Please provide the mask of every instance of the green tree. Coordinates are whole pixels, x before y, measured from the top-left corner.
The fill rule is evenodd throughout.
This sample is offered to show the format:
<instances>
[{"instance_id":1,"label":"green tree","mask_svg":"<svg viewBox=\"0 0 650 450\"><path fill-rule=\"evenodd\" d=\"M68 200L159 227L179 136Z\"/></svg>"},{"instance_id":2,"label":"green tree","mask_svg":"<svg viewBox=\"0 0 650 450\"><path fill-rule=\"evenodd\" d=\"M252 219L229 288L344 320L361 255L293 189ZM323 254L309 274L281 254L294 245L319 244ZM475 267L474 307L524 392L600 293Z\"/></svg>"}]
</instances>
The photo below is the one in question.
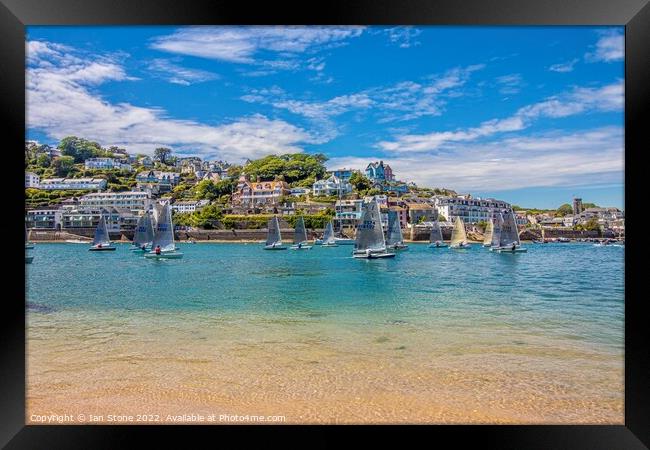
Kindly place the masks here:
<instances>
[{"instance_id":1,"label":"green tree","mask_svg":"<svg viewBox=\"0 0 650 450\"><path fill-rule=\"evenodd\" d=\"M98 143L74 136L67 136L60 141L57 147L61 152L63 156L69 156L73 158L75 163L82 163L88 158L107 156L107 152L103 150Z\"/></svg>"},{"instance_id":2,"label":"green tree","mask_svg":"<svg viewBox=\"0 0 650 450\"><path fill-rule=\"evenodd\" d=\"M159 162L163 164L167 164L172 153L171 149L164 147L160 147L155 149L154 154L154 160Z\"/></svg>"},{"instance_id":3,"label":"green tree","mask_svg":"<svg viewBox=\"0 0 650 450\"><path fill-rule=\"evenodd\" d=\"M364 192L371 188L371 182L367 177L362 174L358 172L354 172L350 178L349 181L353 186L357 192Z\"/></svg>"},{"instance_id":4,"label":"green tree","mask_svg":"<svg viewBox=\"0 0 650 450\"><path fill-rule=\"evenodd\" d=\"M36 162L37 166L45 168L50 166L51 162L51 158L47 154L43 153L36 157Z\"/></svg>"},{"instance_id":5,"label":"green tree","mask_svg":"<svg viewBox=\"0 0 650 450\"><path fill-rule=\"evenodd\" d=\"M269 180L274 179L279 176L283 176L286 182L291 183L304 180L311 177L314 180L322 177L326 171L324 163L327 159L324 155L320 154L312 155L301 153L298 154L272 155L256 160L250 162L246 165L244 170L246 174L259 180ZM229 175L231 169L235 170L231 167L229 170Z\"/></svg>"},{"instance_id":6,"label":"green tree","mask_svg":"<svg viewBox=\"0 0 650 450\"><path fill-rule=\"evenodd\" d=\"M567 204L563 204L556 210L555 215L557 217L563 217L565 216L573 213L573 209L571 205Z\"/></svg>"},{"instance_id":7,"label":"green tree","mask_svg":"<svg viewBox=\"0 0 650 450\"><path fill-rule=\"evenodd\" d=\"M441 222L446 222L447 220L447 219L444 215L440 214L438 216L438 221Z\"/></svg>"},{"instance_id":8,"label":"green tree","mask_svg":"<svg viewBox=\"0 0 650 450\"><path fill-rule=\"evenodd\" d=\"M66 177L74 167L74 158L71 156L62 156L55 158L52 162L51 166L53 167L55 175L62 177Z\"/></svg>"}]
</instances>

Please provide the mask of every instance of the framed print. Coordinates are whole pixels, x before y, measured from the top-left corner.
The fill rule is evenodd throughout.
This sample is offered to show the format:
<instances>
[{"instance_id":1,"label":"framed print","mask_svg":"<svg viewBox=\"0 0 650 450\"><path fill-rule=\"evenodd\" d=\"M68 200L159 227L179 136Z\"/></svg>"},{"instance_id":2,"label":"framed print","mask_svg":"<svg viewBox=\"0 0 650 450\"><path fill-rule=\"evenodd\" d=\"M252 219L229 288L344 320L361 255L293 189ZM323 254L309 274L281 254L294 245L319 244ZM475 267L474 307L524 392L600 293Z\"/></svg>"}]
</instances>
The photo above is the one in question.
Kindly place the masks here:
<instances>
[{"instance_id":1,"label":"framed print","mask_svg":"<svg viewBox=\"0 0 650 450\"><path fill-rule=\"evenodd\" d=\"M170 429L245 434L250 426L265 440L293 433L310 442L309 434L352 429L397 444L405 434L465 441L469 436L499 448L643 448L648 445L648 356L641 297L634 294L639 247L626 205L636 217L636 160L647 140L642 130L648 101L650 7L641 0L612 5L583 2L483 2L324 3L311 13L274 5L255 7L222 3L3 1L1 96L8 132L8 165L18 165L16 148L24 147L24 181L11 169L8 217L24 216L3 225L6 236L24 236L24 244L7 239L9 253L24 245L25 263L7 280L11 288L4 321L2 443L13 449L40 445L116 447L127 436ZM383 428L374 425L427 425Z\"/></svg>"}]
</instances>

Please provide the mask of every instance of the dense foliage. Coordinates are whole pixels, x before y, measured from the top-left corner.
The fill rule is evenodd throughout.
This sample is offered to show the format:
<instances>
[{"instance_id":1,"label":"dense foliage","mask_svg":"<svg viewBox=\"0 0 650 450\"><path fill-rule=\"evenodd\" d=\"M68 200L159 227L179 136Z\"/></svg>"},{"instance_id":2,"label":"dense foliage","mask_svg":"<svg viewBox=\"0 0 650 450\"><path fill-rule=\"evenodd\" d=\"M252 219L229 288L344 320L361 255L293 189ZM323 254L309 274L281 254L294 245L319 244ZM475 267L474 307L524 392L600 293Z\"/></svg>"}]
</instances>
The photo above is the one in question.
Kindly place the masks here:
<instances>
[{"instance_id":1,"label":"dense foliage","mask_svg":"<svg viewBox=\"0 0 650 450\"><path fill-rule=\"evenodd\" d=\"M296 154L272 155L249 162L242 170L254 180L270 180L282 176L287 183L293 183L303 181L308 178L319 179L323 177L326 171L324 163L327 159L324 155L320 154L313 155L301 153Z\"/></svg>"}]
</instances>

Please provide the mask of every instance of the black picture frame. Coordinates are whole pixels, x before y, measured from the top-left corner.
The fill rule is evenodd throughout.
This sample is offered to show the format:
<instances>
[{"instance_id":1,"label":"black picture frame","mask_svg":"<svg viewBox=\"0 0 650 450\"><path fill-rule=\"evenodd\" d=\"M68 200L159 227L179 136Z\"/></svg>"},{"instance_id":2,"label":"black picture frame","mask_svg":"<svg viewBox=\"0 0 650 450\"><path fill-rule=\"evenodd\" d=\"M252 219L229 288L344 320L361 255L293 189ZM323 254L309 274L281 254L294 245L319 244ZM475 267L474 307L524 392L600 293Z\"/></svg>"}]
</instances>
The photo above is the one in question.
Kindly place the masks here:
<instances>
[{"instance_id":1,"label":"black picture frame","mask_svg":"<svg viewBox=\"0 0 650 450\"><path fill-rule=\"evenodd\" d=\"M17 218L24 213L24 181L18 167L18 151L25 143L25 26L30 25L265 24L323 24L504 25L625 25L625 201L633 207L626 210L625 331L625 425L461 426L354 427L363 440L403 446L405 437L422 439L429 444L452 438L455 446L471 440L487 448L516 449L640 449L650 445L650 354L643 295L632 295L640 281L628 263L639 255L638 203L632 200L639 187L637 172L643 166L635 161L644 155L648 140L645 128L650 101L650 4L645 0L545 0L397 1L373 0L291 4L212 1L144 0L0 0L0 109L5 127L5 173L12 191L5 210L6 220L0 221L3 236L22 236L23 231ZM5 293L1 316L0 444L9 448L115 448L129 446L133 439L145 435L148 440L154 432L166 440L174 433L185 439L205 438L208 433L218 432L220 442L236 434L237 440L254 438L285 444L295 437L311 447L340 441L339 437L330 433L340 427L263 426L177 427L91 426L25 426L25 328L24 267L16 265L17 276L5 277ZM23 253L22 242L8 239L5 248L13 254Z\"/></svg>"}]
</instances>

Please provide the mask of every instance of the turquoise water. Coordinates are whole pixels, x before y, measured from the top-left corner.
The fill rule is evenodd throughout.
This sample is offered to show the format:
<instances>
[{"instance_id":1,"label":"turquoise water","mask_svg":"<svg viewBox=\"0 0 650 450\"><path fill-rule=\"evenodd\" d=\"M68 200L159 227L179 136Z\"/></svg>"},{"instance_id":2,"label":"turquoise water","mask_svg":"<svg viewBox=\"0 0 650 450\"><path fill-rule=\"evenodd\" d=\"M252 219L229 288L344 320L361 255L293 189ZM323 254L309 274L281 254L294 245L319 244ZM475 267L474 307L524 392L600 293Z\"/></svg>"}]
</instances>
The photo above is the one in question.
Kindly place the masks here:
<instances>
[{"instance_id":1,"label":"turquoise water","mask_svg":"<svg viewBox=\"0 0 650 450\"><path fill-rule=\"evenodd\" d=\"M430 249L424 244L413 244L394 259L358 260L350 257L352 246L329 248L317 246L308 251L264 251L256 244L180 244L185 256L180 260L151 261L129 251L127 245L119 245L114 253L89 253L85 245L63 244L36 244L34 264L28 266L27 279L28 302L55 311L186 311L308 318L326 317L348 322L382 319L400 322L434 321L450 326L454 323L485 327L492 323L543 334L554 333L564 337L621 348L623 344L624 296L624 249L620 247L595 247L589 243L530 245L526 254L494 254L475 244L470 250Z\"/></svg>"},{"instance_id":2,"label":"turquoise water","mask_svg":"<svg viewBox=\"0 0 650 450\"><path fill-rule=\"evenodd\" d=\"M33 249L34 262L27 267L28 407L29 412L132 413L225 412L283 414L296 423L623 423L624 248L578 244L528 245L528 254L496 254L476 245L468 250L430 249L424 244L413 244L393 259L363 260L351 258L352 246L294 251L264 251L259 244L180 244L184 259L155 261L130 252L128 245L118 244L116 252L88 253L86 245L41 243Z\"/></svg>"}]
</instances>

